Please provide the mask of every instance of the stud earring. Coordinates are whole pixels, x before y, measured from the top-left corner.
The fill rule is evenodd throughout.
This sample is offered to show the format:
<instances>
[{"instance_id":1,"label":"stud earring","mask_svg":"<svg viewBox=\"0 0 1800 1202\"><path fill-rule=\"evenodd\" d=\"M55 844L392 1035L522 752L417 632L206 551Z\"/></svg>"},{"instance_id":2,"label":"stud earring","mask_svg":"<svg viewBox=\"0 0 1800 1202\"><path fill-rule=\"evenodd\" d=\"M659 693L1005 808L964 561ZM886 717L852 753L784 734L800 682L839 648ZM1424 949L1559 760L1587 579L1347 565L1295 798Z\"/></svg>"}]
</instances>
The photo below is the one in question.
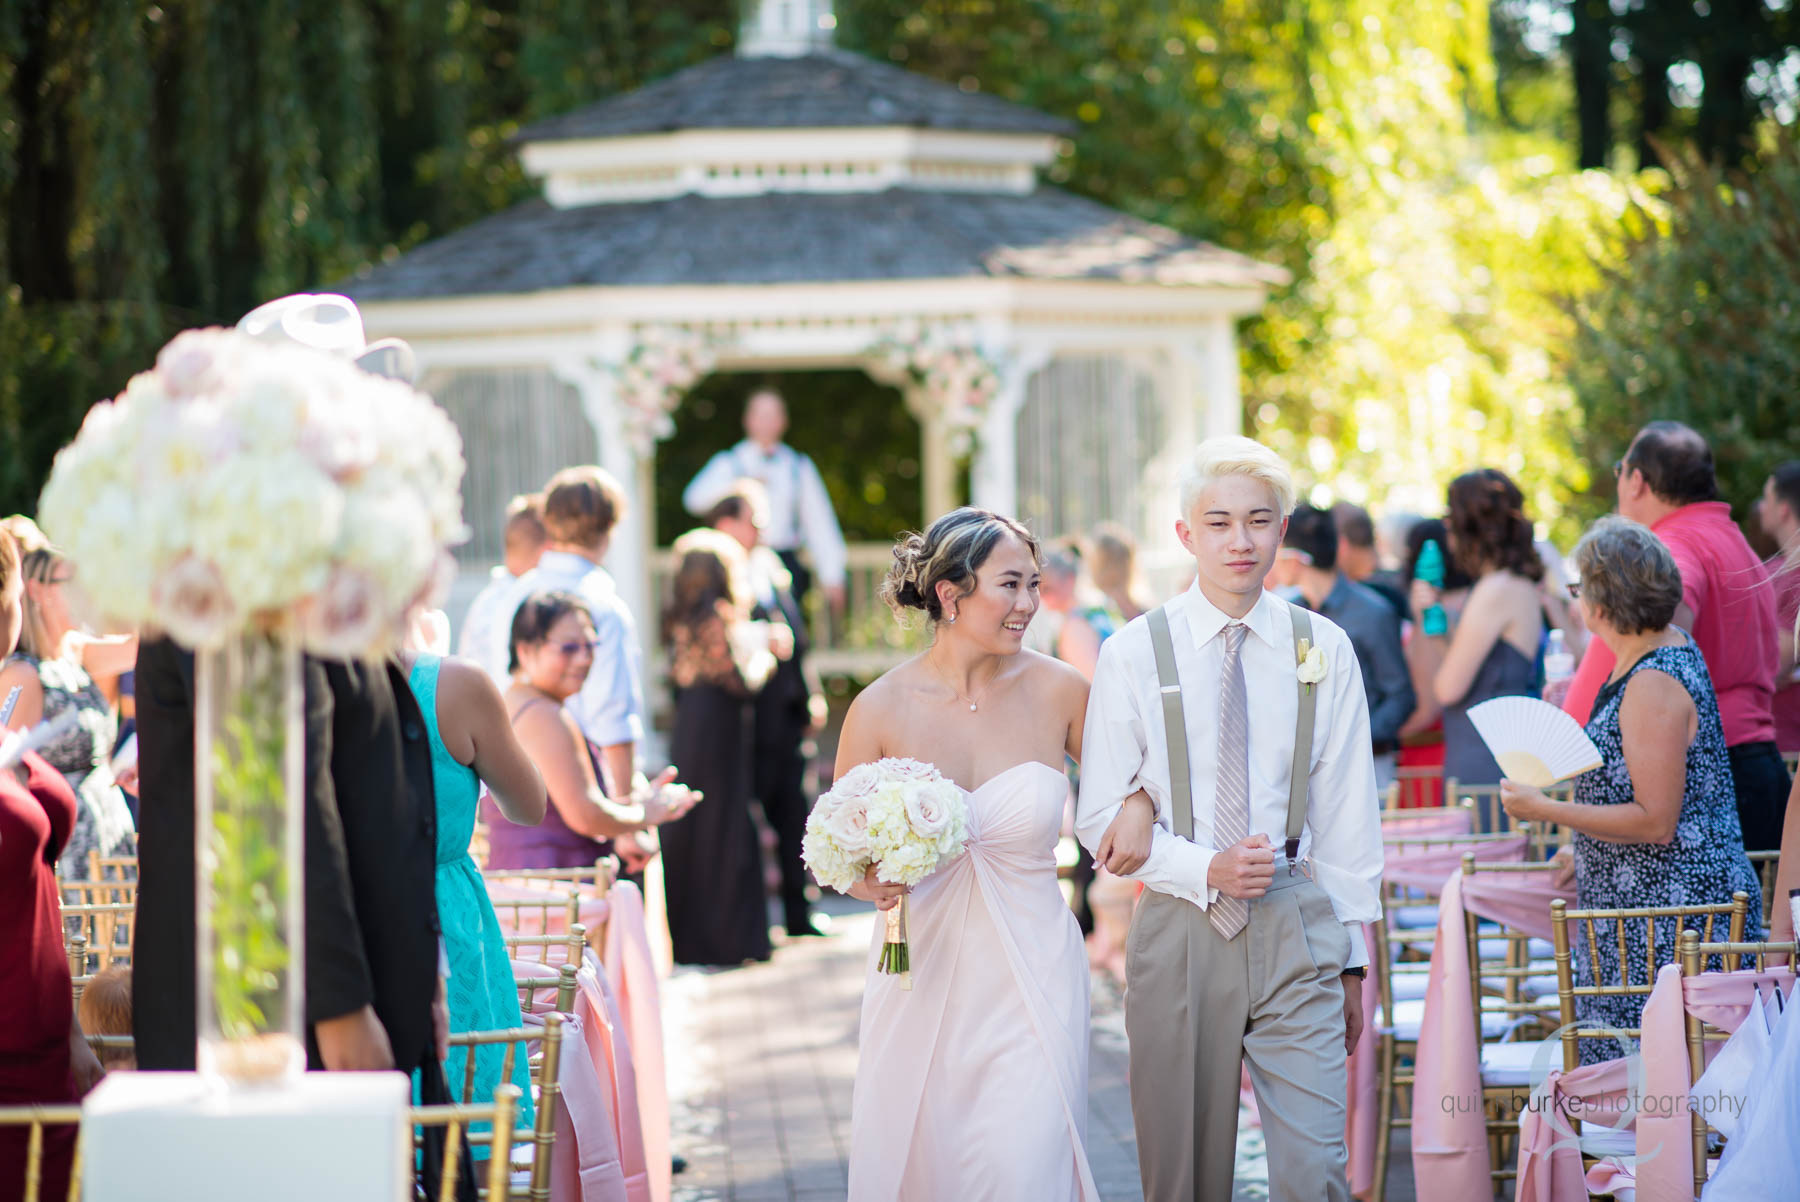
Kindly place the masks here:
<instances>
[{"instance_id":1,"label":"stud earring","mask_svg":"<svg viewBox=\"0 0 1800 1202\"><path fill-rule=\"evenodd\" d=\"M949 616L948 620L950 624L954 624L957 619L957 614L953 611Z\"/></svg>"}]
</instances>

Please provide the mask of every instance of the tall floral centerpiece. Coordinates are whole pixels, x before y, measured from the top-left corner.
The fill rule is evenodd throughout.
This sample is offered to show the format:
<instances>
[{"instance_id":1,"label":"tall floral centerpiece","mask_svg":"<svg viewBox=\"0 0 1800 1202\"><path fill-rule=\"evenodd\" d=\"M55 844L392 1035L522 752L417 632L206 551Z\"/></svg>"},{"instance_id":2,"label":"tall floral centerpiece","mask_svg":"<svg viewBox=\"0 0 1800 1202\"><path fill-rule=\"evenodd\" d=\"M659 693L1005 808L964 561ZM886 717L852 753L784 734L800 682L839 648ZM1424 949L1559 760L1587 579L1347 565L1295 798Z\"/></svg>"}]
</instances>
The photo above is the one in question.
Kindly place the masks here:
<instances>
[{"instance_id":1,"label":"tall floral centerpiece","mask_svg":"<svg viewBox=\"0 0 1800 1202\"><path fill-rule=\"evenodd\" d=\"M944 416L951 451L961 459L973 451L976 433L999 392L1001 364L982 349L972 333L938 326L921 327L907 323L879 342L875 352L892 372L906 375L924 392L929 406Z\"/></svg>"},{"instance_id":2,"label":"tall floral centerpiece","mask_svg":"<svg viewBox=\"0 0 1800 1202\"><path fill-rule=\"evenodd\" d=\"M336 355L214 328L181 333L115 400L94 407L74 442L59 454L40 503L40 522L79 566L85 594L105 619L169 637L195 650L195 751L199 1066L233 1084L279 1082L304 1069L302 818L304 730L302 652L334 658L373 658L392 652L411 615L432 600L450 565L446 547L463 536L459 488L464 464L456 428L430 400L403 383L371 375Z\"/></svg>"}]
</instances>

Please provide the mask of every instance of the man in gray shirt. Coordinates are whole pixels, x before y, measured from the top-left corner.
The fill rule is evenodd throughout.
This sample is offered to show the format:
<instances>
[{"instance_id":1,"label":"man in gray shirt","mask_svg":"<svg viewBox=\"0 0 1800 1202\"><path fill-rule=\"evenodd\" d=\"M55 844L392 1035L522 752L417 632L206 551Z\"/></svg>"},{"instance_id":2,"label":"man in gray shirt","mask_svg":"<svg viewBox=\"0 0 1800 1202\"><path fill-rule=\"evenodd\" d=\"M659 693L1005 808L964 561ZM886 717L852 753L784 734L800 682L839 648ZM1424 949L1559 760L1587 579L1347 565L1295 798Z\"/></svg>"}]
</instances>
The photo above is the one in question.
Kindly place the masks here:
<instances>
[{"instance_id":1,"label":"man in gray shirt","mask_svg":"<svg viewBox=\"0 0 1800 1202\"><path fill-rule=\"evenodd\" d=\"M1339 536L1333 514L1302 503L1294 509L1284 541L1297 569L1295 584L1299 602L1331 619L1349 635L1358 660L1368 704L1377 784L1383 790L1395 779L1399 730L1415 708L1416 696L1403 654L1400 619L1392 606L1377 592L1348 578L1337 566Z\"/></svg>"}]
</instances>

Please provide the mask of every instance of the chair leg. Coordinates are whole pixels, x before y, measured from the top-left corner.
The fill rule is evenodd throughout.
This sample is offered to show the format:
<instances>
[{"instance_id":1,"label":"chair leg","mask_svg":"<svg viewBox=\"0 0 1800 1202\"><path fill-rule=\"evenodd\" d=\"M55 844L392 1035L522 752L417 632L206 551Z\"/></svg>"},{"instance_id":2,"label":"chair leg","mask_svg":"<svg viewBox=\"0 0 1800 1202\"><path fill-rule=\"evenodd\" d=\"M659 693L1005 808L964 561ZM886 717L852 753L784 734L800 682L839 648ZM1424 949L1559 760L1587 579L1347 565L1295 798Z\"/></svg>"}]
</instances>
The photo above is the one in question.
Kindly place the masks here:
<instances>
[{"instance_id":1,"label":"chair leg","mask_svg":"<svg viewBox=\"0 0 1800 1202\"><path fill-rule=\"evenodd\" d=\"M1379 1039L1377 1141L1370 1202L1384 1202L1385 1187L1391 1140L1394 1097L1394 1077L1396 1057L1395 1042L1392 1035L1380 1035Z\"/></svg>"}]
</instances>

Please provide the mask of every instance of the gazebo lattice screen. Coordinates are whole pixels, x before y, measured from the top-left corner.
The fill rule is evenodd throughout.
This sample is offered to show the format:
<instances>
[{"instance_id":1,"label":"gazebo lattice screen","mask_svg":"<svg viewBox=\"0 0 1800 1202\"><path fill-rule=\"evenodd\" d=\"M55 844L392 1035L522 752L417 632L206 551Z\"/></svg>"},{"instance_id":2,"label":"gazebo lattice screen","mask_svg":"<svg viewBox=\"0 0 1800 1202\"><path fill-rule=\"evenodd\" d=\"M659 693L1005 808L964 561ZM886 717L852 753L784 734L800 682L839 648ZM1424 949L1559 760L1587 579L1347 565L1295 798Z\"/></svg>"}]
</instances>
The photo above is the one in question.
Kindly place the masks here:
<instances>
[{"instance_id":1,"label":"gazebo lattice screen","mask_svg":"<svg viewBox=\"0 0 1800 1202\"><path fill-rule=\"evenodd\" d=\"M1119 359L1101 356L1056 358L1031 377L1021 409L1015 418L1019 517L1040 537L1084 535L1103 519L1120 523L1141 540L1150 532L1150 485L1145 468L1157 458L1166 435L1154 379Z\"/></svg>"}]
</instances>

